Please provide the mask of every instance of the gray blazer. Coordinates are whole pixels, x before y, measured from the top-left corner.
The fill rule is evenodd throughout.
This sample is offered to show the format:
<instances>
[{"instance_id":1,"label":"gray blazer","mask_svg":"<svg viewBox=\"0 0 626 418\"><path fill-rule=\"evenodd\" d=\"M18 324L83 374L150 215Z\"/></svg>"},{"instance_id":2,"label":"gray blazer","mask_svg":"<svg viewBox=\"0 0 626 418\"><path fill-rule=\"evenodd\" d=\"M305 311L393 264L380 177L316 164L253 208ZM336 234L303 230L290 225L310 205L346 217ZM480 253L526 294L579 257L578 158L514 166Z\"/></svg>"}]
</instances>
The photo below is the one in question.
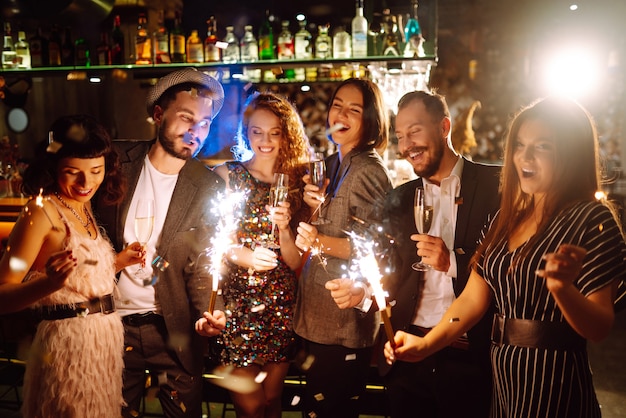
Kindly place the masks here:
<instances>
[{"instance_id":1,"label":"gray blazer","mask_svg":"<svg viewBox=\"0 0 626 418\"><path fill-rule=\"evenodd\" d=\"M320 257L314 255L309 257L303 268L299 282L294 323L294 330L301 337L320 344L341 345L350 348L361 348L373 346L378 330L379 314L373 310L365 314L356 309L339 309L324 285L329 280L338 278L345 274L343 267L348 265L348 261L325 255ZM330 181L328 197L320 210L320 217L323 223L318 226L318 230L323 234L336 237L347 237L345 231L351 228L351 216L370 221L377 220L377 207L382 208L386 193L393 188L387 171L380 156L374 151L353 152L347 154L340 163L337 153L326 159Z\"/></svg>"},{"instance_id":2,"label":"gray blazer","mask_svg":"<svg viewBox=\"0 0 626 418\"><path fill-rule=\"evenodd\" d=\"M162 310L170 340L182 365L189 373L198 374L203 370L203 356L206 340L193 331L195 322L208 307L211 286L209 277L202 278L196 274L193 265L199 253L207 246L216 223L209 210L211 203L217 192L225 189L223 180L197 159L189 159L180 172L172 197L156 253L169 262L169 267L158 273L159 277L155 287L156 298ZM114 207L104 205L102 201L97 201L97 215L99 223L106 231L114 245L116 251L120 251L124 244L123 236L124 224L143 164L144 158L154 141L115 141L115 145L120 157L121 169L128 182L128 190L123 202Z\"/></svg>"}]
</instances>

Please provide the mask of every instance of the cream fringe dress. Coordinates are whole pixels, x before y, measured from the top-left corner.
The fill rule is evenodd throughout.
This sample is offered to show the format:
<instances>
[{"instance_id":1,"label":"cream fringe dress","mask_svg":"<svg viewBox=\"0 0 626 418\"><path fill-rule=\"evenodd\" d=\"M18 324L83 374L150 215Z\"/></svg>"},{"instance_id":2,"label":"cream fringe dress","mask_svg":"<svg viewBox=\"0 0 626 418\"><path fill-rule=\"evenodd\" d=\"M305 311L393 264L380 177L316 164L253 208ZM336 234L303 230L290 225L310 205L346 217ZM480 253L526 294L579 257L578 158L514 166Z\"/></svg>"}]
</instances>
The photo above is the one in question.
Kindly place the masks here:
<instances>
[{"instance_id":1,"label":"cream fringe dress","mask_svg":"<svg viewBox=\"0 0 626 418\"><path fill-rule=\"evenodd\" d=\"M27 362L24 383L24 403L22 408L23 418L82 418L86 417L117 418L121 417L123 356L123 327L119 315L115 312L107 315L100 313L59 320L44 320L38 326ZM35 306L77 303L115 292L114 251L108 239L99 232L96 239L77 234L61 213L68 232L65 247L71 249L79 264L69 277L65 287L39 301ZM30 272L27 279L45 274L42 272Z\"/></svg>"}]
</instances>

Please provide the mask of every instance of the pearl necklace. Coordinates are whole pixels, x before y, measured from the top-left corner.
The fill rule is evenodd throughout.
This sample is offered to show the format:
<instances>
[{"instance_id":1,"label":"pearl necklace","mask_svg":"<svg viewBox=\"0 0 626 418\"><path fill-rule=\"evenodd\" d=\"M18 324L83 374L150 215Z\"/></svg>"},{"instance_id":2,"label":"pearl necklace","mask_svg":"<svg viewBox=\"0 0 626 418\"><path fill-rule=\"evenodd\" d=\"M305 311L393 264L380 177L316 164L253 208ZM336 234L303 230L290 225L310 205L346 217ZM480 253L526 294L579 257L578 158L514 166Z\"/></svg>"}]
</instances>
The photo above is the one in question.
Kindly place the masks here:
<instances>
[{"instance_id":1,"label":"pearl necklace","mask_svg":"<svg viewBox=\"0 0 626 418\"><path fill-rule=\"evenodd\" d=\"M82 217L76 212L74 208L69 205L61 196L58 192L53 192L62 205L66 207L79 221L85 229L90 237L92 237L92 233L90 228L93 223L91 216L85 205L83 208L87 221L84 221Z\"/></svg>"}]
</instances>

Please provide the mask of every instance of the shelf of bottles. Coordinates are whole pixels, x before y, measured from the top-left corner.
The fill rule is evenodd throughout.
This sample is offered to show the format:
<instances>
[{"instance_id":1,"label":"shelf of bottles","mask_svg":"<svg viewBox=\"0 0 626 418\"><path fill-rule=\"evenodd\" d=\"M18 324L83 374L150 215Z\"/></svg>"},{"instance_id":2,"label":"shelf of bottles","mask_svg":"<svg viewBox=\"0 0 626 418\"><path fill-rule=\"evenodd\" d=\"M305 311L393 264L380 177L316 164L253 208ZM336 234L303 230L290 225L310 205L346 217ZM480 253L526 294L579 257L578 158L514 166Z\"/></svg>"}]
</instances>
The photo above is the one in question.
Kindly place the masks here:
<instances>
[{"instance_id":1,"label":"shelf of bottles","mask_svg":"<svg viewBox=\"0 0 626 418\"><path fill-rule=\"evenodd\" d=\"M328 25L318 25L316 37L308 31L304 15L297 16L299 29L293 34L289 28L289 22L282 20L280 32L273 33L268 14L256 33L249 24L240 40L234 35L233 26L227 26L225 38L217 38L217 21L212 15L207 22L207 36L202 40L195 29L186 37L180 28L180 15L176 16L174 28L168 31L165 27L163 12L159 14L156 32L148 33L146 14L139 13L134 39L134 51L124 51L119 15L115 17L112 32L103 32L100 44L90 51L78 38L72 47L61 43L58 31L53 31L49 40L38 41L42 36L39 32L26 43L23 31L18 33L17 42L14 46L10 26L5 26L5 43L2 56L3 70L6 74L48 77L53 76L64 77L68 80L98 80L104 77L145 79L159 77L177 68L195 66L215 76L224 83L250 82L257 83L296 82L304 83L338 81L351 77L371 77L383 88L421 88L427 85L431 68L436 64L436 51L425 51L423 38L417 18L417 0L412 0L412 13L403 29L399 29L394 15L384 11L378 30L374 31L363 14L363 0L356 0L356 11L348 31L344 26L333 28L332 37ZM45 43L50 51L43 59L42 47ZM71 33L65 33L66 42L71 38ZM66 48L71 56L66 60Z\"/></svg>"}]
</instances>

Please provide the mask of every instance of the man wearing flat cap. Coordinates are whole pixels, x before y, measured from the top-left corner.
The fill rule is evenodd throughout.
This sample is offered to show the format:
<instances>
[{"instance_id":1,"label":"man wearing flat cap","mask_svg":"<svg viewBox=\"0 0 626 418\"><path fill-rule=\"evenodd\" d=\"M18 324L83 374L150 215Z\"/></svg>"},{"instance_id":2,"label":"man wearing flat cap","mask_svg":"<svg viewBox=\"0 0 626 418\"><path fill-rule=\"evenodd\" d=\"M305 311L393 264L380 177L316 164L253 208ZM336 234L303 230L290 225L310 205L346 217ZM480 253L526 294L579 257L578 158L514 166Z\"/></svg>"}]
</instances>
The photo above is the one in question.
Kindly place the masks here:
<instances>
[{"instance_id":1,"label":"man wearing flat cap","mask_svg":"<svg viewBox=\"0 0 626 418\"><path fill-rule=\"evenodd\" d=\"M208 135L211 122L224 104L224 92L220 83L212 77L194 68L185 68L162 77L150 90L147 99L147 110L157 126L157 138L151 141L120 141L116 143L122 172L129 184L128 192L123 202L113 208L98 200L98 216L118 252L127 244L138 241L134 225L139 199L152 199L154 203L153 231L147 243L142 248L146 263L127 267L120 272L116 305L125 326L125 342L124 399L127 405L122 412L125 417L137 417L146 382L145 370L150 370L153 386L159 386L158 395L165 417L198 417L202 415L201 399L203 357L206 340L194 331L194 324L208 308L211 285L208 277L195 268L199 253L207 247L216 221L211 219L211 203L224 187L223 181L195 157ZM223 312L216 311L205 327L205 335L217 335L225 324Z\"/></svg>"}]
</instances>

